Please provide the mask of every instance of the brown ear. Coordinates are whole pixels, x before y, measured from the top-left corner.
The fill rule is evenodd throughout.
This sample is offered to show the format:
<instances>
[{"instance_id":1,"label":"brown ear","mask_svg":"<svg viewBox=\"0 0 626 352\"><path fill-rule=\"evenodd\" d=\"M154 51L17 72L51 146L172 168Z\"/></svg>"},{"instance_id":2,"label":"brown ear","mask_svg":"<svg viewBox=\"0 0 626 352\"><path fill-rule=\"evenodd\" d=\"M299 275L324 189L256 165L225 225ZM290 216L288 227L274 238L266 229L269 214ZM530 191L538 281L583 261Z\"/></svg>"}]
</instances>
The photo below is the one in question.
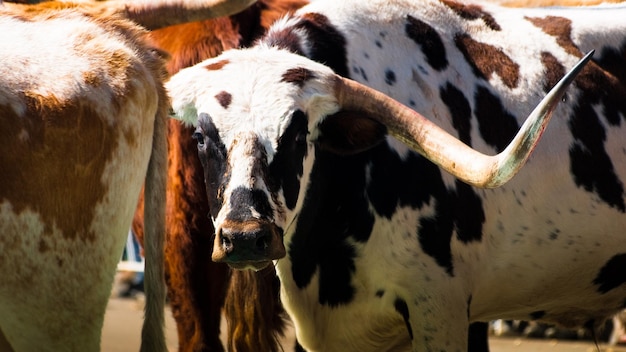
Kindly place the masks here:
<instances>
[{"instance_id":1,"label":"brown ear","mask_svg":"<svg viewBox=\"0 0 626 352\"><path fill-rule=\"evenodd\" d=\"M320 132L318 137L316 143L321 149L341 155L350 155L359 153L375 146L384 140L387 133L386 127L382 124L359 113L350 111L340 111L325 118L318 128Z\"/></svg>"}]
</instances>

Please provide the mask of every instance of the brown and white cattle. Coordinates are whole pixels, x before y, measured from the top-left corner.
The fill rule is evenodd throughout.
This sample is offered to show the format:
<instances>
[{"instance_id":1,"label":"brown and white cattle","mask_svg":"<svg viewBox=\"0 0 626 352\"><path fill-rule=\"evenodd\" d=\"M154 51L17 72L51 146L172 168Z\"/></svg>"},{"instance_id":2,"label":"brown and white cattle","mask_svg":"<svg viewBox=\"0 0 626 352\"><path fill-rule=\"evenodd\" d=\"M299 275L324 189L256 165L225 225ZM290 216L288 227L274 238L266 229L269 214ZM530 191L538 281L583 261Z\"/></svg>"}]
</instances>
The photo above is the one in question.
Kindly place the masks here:
<instances>
[{"instance_id":1,"label":"brown and white cattle","mask_svg":"<svg viewBox=\"0 0 626 352\"><path fill-rule=\"evenodd\" d=\"M204 169L211 214L217 232L213 257L235 266L260 268L273 258L281 281L281 299L293 319L299 341L310 351L379 351L383 350L466 351L469 323L500 318L534 320L595 327L626 303L626 243L622 238L626 222L624 143L626 26L624 5L604 5L596 8L512 9L486 4L467 4L444 0L344 1L316 0L292 17L276 23L255 48L228 52L176 74L167 85L177 116L197 126L195 135ZM419 150L425 146L411 142L404 129L427 139L431 130L413 126L390 127L379 120L389 107L362 99L346 108L334 73L360 81L429 116L432 121L477 150L488 153L503 152L534 105L586 51L596 49L596 55L564 97L530 161L508 184L496 189L478 189L451 176L466 160L462 157L441 169L399 141ZM434 139L437 151L459 143ZM379 110L376 114L363 110L363 106Z\"/></svg>"},{"instance_id":2,"label":"brown and white cattle","mask_svg":"<svg viewBox=\"0 0 626 352\"><path fill-rule=\"evenodd\" d=\"M166 220L165 267L166 280L172 312L177 324L179 351L220 351L224 349L220 340L220 321L223 307L228 323L228 350L245 351L279 351L278 339L283 332L285 323L283 310L278 299L278 285L273 266L257 273L236 271L231 273L225 264L211 262L213 226L207 215L209 211L202 168L196 153L196 142L192 138L193 128L186 127L176 120L170 120L168 134L168 174ZM277 19L305 4L304 0L262 0L236 15L163 28L151 32L152 43L169 54L167 69L170 74L208 58L214 57L225 50L250 45ZM133 222L133 227L139 238L143 238L143 213L141 205Z\"/></svg>"},{"instance_id":3,"label":"brown and white cattle","mask_svg":"<svg viewBox=\"0 0 626 352\"><path fill-rule=\"evenodd\" d=\"M162 351L166 349L163 333L163 309L165 294L163 282L163 239L167 153L166 132L169 104L163 85L166 74L162 53L149 42L144 29L216 16L223 16L242 10L250 1L143 1L72 4L52 1L33 6L0 2L0 173L0 351L95 351L99 349L101 328L114 274L144 180L146 187L146 284L147 296L146 317L142 334L142 351Z\"/></svg>"}]
</instances>

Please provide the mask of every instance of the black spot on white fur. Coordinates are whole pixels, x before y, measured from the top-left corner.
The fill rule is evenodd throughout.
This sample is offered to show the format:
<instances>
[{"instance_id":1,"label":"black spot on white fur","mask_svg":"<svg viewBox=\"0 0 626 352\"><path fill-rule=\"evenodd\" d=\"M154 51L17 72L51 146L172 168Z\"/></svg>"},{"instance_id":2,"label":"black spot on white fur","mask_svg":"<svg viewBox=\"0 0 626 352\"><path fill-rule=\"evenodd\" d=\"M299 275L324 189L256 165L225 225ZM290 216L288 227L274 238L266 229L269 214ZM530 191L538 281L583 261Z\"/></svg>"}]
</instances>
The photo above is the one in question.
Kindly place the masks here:
<instances>
[{"instance_id":1,"label":"black spot on white fur","mask_svg":"<svg viewBox=\"0 0 626 352\"><path fill-rule=\"evenodd\" d=\"M425 56L428 63L432 68L438 71L444 70L448 65L445 47L441 38L435 29L426 23L412 16L408 15L406 20L405 31L408 37L420 46L421 50Z\"/></svg>"},{"instance_id":2,"label":"black spot on white fur","mask_svg":"<svg viewBox=\"0 0 626 352\"><path fill-rule=\"evenodd\" d=\"M396 76L394 72L390 69L387 69L385 72L385 83L390 86L395 84L396 82Z\"/></svg>"},{"instance_id":3,"label":"black spot on white fur","mask_svg":"<svg viewBox=\"0 0 626 352\"><path fill-rule=\"evenodd\" d=\"M405 322L407 330L411 340L413 340L413 334L412 327L410 321L410 316L408 306L406 302L400 298L397 298L394 303L394 307L397 312L402 316Z\"/></svg>"},{"instance_id":4,"label":"black spot on white fur","mask_svg":"<svg viewBox=\"0 0 626 352\"><path fill-rule=\"evenodd\" d=\"M626 284L626 253L614 255L602 268L593 282L598 288L599 292L604 294L622 285Z\"/></svg>"}]
</instances>

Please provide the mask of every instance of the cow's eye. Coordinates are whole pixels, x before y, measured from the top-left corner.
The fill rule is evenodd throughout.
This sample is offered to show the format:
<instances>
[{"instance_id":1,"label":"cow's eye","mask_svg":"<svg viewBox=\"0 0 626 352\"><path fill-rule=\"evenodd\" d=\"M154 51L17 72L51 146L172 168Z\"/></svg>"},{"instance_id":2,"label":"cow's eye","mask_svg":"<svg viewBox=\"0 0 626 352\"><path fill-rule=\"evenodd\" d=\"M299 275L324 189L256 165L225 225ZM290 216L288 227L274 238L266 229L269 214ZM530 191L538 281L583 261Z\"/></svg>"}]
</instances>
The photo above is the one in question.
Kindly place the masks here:
<instances>
[{"instance_id":1,"label":"cow's eye","mask_svg":"<svg viewBox=\"0 0 626 352\"><path fill-rule=\"evenodd\" d=\"M306 131L302 131L296 135L295 140L296 145L300 146L306 144L306 140L308 132Z\"/></svg>"},{"instance_id":2,"label":"cow's eye","mask_svg":"<svg viewBox=\"0 0 626 352\"><path fill-rule=\"evenodd\" d=\"M193 133L192 138L195 139L198 145L198 147L203 147L205 143L204 136L204 134L200 131L197 130Z\"/></svg>"}]
</instances>

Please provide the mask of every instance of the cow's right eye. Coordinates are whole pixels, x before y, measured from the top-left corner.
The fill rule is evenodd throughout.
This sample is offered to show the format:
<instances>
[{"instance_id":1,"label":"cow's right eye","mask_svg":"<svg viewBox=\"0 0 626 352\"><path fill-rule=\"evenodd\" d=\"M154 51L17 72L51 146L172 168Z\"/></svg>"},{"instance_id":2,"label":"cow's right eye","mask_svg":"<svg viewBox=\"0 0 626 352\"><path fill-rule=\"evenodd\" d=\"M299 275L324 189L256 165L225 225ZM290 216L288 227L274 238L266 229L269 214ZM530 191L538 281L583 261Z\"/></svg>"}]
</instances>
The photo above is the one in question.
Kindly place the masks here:
<instances>
[{"instance_id":1,"label":"cow's right eye","mask_svg":"<svg viewBox=\"0 0 626 352\"><path fill-rule=\"evenodd\" d=\"M205 145L204 137L203 133L199 132L200 131L195 131L192 136L193 139L195 139L198 145L198 147L201 147Z\"/></svg>"}]
</instances>

